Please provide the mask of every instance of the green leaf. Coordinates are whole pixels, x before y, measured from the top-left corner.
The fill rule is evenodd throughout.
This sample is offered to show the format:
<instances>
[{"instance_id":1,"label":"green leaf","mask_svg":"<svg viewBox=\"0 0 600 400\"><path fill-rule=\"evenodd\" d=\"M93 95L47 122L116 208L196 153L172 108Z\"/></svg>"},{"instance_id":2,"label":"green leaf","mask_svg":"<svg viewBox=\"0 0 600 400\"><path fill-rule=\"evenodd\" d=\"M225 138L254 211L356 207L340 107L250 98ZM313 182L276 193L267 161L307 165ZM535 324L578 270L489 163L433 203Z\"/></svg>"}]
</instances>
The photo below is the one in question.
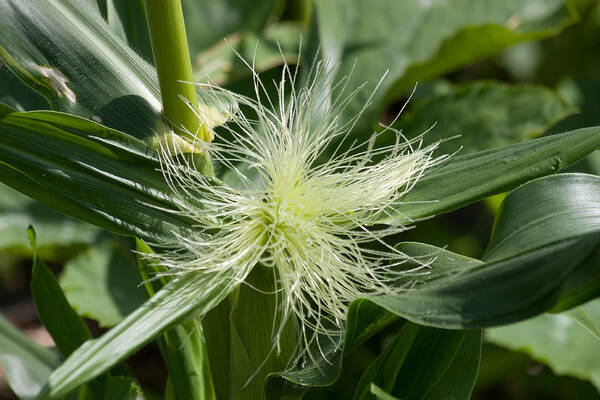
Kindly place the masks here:
<instances>
[{"instance_id":1,"label":"green leaf","mask_svg":"<svg viewBox=\"0 0 600 400\"><path fill-rule=\"evenodd\" d=\"M402 222L406 223L407 219L416 219L430 216L455 209L497 193L506 191L535 178L555 173L579 160L591 152L600 147L600 127L591 127L542 138L465 155L453 157L426 173L407 194L396 208L396 214L381 222Z\"/></svg>"},{"instance_id":2,"label":"green leaf","mask_svg":"<svg viewBox=\"0 0 600 400\"><path fill-rule=\"evenodd\" d=\"M211 400L215 398L215 394L204 335L203 328L199 319L193 319L165 332L159 342L159 346L167 367L169 377L167 393L176 399L197 400ZM152 253L150 247L136 238L137 265L145 281L145 285L150 296L154 296L156 288L160 288L167 279L166 277L150 282L150 275L159 273L164 268L153 265L150 258L144 258Z\"/></svg>"},{"instance_id":3,"label":"green leaf","mask_svg":"<svg viewBox=\"0 0 600 400\"><path fill-rule=\"evenodd\" d=\"M0 102L21 111L38 109L36 110L48 109L49 105L45 99L23 83L0 61Z\"/></svg>"},{"instance_id":4,"label":"green leaf","mask_svg":"<svg viewBox=\"0 0 600 400\"><path fill-rule=\"evenodd\" d=\"M141 141L121 132L113 130L88 120L56 112L14 112L8 107L0 107L0 180L19 191L69 215L124 235L135 235L150 241L159 241L188 226L189 221L168 211L177 209L168 186L161 173L156 153Z\"/></svg>"},{"instance_id":5,"label":"green leaf","mask_svg":"<svg viewBox=\"0 0 600 400\"><path fill-rule=\"evenodd\" d=\"M107 381L105 390L103 400L143 400L144 398L141 388L132 378L122 377L110 377Z\"/></svg>"},{"instance_id":6,"label":"green leaf","mask_svg":"<svg viewBox=\"0 0 600 400\"><path fill-rule=\"evenodd\" d=\"M466 332L465 338L456 356L444 374L440 378L437 383L429 392L425 399L430 400L446 399L450 400L469 399L473 390L479 371L481 358L482 338L482 330L471 330Z\"/></svg>"},{"instance_id":7,"label":"green leaf","mask_svg":"<svg viewBox=\"0 0 600 400\"><path fill-rule=\"evenodd\" d=\"M401 318L395 314L367 299L358 299L350 304L347 319L342 351L336 346L325 346L322 350L326 358L300 369L273 374L267 386L273 398L279 398L274 394L283 389L291 393L306 391L308 386L328 386L335 382L340 375L343 362L347 355L351 353L373 335ZM422 281L426 282L441 277L449 277L463 273L482 265L481 261L462 256L436 247L417 243L403 243L401 250L415 257L435 258L438 262L430 265L430 274L421 276Z\"/></svg>"},{"instance_id":8,"label":"green leaf","mask_svg":"<svg viewBox=\"0 0 600 400\"><path fill-rule=\"evenodd\" d=\"M62 111L101 121L105 124L140 137L152 135L160 118L161 106L157 79L154 69L123 42L117 35L113 33L92 2L72 0L54 0L38 3L11 0L0 3L0 29L3 33L0 39L0 56L16 76L46 98L54 110Z\"/></svg>"},{"instance_id":9,"label":"green leaf","mask_svg":"<svg viewBox=\"0 0 600 400\"><path fill-rule=\"evenodd\" d=\"M100 232L98 228L78 220L72 219L21 194L7 186L0 184L0 218L3 224L0 228L0 252L21 256L31 257L32 251L24 228L30 225L35 226L38 233L37 242L37 250L40 257L47 260L57 262L67 259L92 243Z\"/></svg>"},{"instance_id":10,"label":"green leaf","mask_svg":"<svg viewBox=\"0 0 600 400\"><path fill-rule=\"evenodd\" d=\"M297 339L299 334L296 329L294 318L289 319L282 325L279 300L272 269L256 266L240 287L225 302L210 313L205 320L205 328L209 353L218 398L244 398L260 400L265 398L265 380L269 374L288 369L289 364L297 349ZM274 336L281 329L279 341L274 341ZM272 394L270 398L278 398Z\"/></svg>"},{"instance_id":11,"label":"green leaf","mask_svg":"<svg viewBox=\"0 0 600 400\"><path fill-rule=\"evenodd\" d=\"M302 34L300 25L292 22L283 22L269 25L260 35L249 32L234 33L221 42L199 53L193 60L194 74L195 80L204 82L210 78L210 83L222 85L241 79L250 79L252 72L250 68L240 60L240 56L253 65L254 70L259 73L281 65L286 61L291 64L297 62L299 46L299 40Z\"/></svg>"},{"instance_id":12,"label":"green leaf","mask_svg":"<svg viewBox=\"0 0 600 400\"><path fill-rule=\"evenodd\" d=\"M520 187L505 199L497 216L489 243L483 258L488 261L502 260L540 247L550 242L556 242L600 231L600 177L592 175L578 174L561 174L555 176L536 180Z\"/></svg>"},{"instance_id":13,"label":"green leaf","mask_svg":"<svg viewBox=\"0 0 600 400\"><path fill-rule=\"evenodd\" d=\"M60 364L60 356L58 352L42 347L28 338L14 327L0 314L0 361L8 382L12 390L23 400L36 399L39 391L46 381L52 370Z\"/></svg>"},{"instance_id":14,"label":"green leaf","mask_svg":"<svg viewBox=\"0 0 600 400\"><path fill-rule=\"evenodd\" d=\"M354 399L369 399L376 398L370 392L372 383L395 397L408 400L427 399L469 399L477 375L481 348L481 331L454 331L423 327L408 323L370 366L360 380Z\"/></svg>"},{"instance_id":15,"label":"green leaf","mask_svg":"<svg viewBox=\"0 0 600 400\"><path fill-rule=\"evenodd\" d=\"M34 303L41 322L52 337L58 348L65 357L69 355L79 347L85 341L92 338L90 331L68 302L61 288L53 274L38 256L36 249L36 234L30 226L28 233L33 251L33 267L31 283L31 289Z\"/></svg>"},{"instance_id":16,"label":"green leaf","mask_svg":"<svg viewBox=\"0 0 600 400\"><path fill-rule=\"evenodd\" d=\"M348 87L352 90L364 82L369 81L368 87L356 96L348 110L348 116L354 116L366 103L370 92L386 71L391 71L371 103L360 127L366 130L375 120L377 112L382 112L386 104L383 99L389 100L403 94L418 81L423 81L453 70L479 59L488 57L515 43L552 36L574 20L564 0L536 0L525 2L514 0L500 2L492 0L458 0L450 2L409 0L392 2L384 0L354 0L350 2L338 0L335 6L328 7L320 6L315 9L324 15L317 20L324 26L318 26L319 32L334 29L326 26L333 19L336 30L327 36L324 47L343 49L343 61L338 76L345 76L353 70ZM338 28L338 20L343 21L343 28ZM337 45L331 45L330 41L338 41Z\"/></svg>"},{"instance_id":17,"label":"green leaf","mask_svg":"<svg viewBox=\"0 0 600 400\"><path fill-rule=\"evenodd\" d=\"M144 58L148 62L153 63L153 56L146 19L144 4L143 0L130 0L126 1L104 0L97 0L101 13L111 30L121 38L127 42L129 46Z\"/></svg>"},{"instance_id":18,"label":"green leaf","mask_svg":"<svg viewBox=\"0 0 600 400\"><path fill-rule=\"evenodd\" d=\"M394 296L371 297L370 300L397 314L415 322L442 327L478 327L502 324L526 318L547 310L556 305L579 266L598 244L600 228L600 203L590 199L597 195L600 185L600 177L580 174L562 174L534 180L515 190L506 198L498 215L488 250L484 259L486 263L471 269L464 273L439 278L423 284L421 288L416 288ZM416 252L412 244L413 249L400 246L400 250L412 256L427 260L427 246ZM440 263L439 259L433 259L433 269ZM438 253L429 250L430 259ZM577 291L577 287L570 287L570 291Z\"/></svg>"},{"instance_id":19,"label":"green leaf","mask_svg":"<svg viewBox=\"0 0 600 400\"><path fill-rule=\"evenodd\" d=\"M597 338L600 339L600 328L596 322L592 318L585 310L583 307L578 307L568 311L564 313L578 323L582 327Z\"/></svg>"},{"instance_id":20,"label":"green leaf","mask_svg":"<svg viewBox=\"0 0 600 400\"><path fill-rule=\"evenodd\" d=\"M116 239L103 240L66 264L60 279L60 284L69 302L79 315L94 319L103 327L112 327L121 321L143 303L145 297L139 287L140 280L139 276L132 266L132 261Z\"/></svg>"},{"instance_id":21,"label":"green leaf","mask_svg":"<svg viewBox=\"0 0 600 400\"><path fill-rule=\"evenodd\" d=\"M442 154L451 154L459 150L458 154L462 155L519 142L541 136L547 129L558 121L575 112L574 107L570 106L549 89L537 86L510 86L502 83L484 82L477 82L472 84L452 88L449 92L428 98L423 102L416 105L411 113L399 119L394 128L401 129L406 136L412 137L428 131L424 138L426 144L445 139L457 135L461 137L442 142L438 150ZM434 122L436 127L429 130Z\"/></svg>"},{"instance_id":22,"label":"green leaf","mask_svg":"<svg viewBox=\"0 0 600 400\"><path fill-rule=\"evenodd\" d=\"M600 390L600 348L598 338L566 314L545 314L533 319L508 326L486 330L486 339L495 344L517 351L524 351L534 358L550 366L555 373L573 376L590 381ZM600 321L600 300L596 300L583 306L583 310L595 321Z\"/></svg>"},{"instance_id":23,"label":"green leaf","mask_svg":"<svg viewBox=\"0 0 600 400\"><path fill-rule=\"evenodd\" d=\"M395 397L390 395L376 385L375 384L371 384L370 390L373 395L375 395L376 399L379 400L400 400Z\"/></svg>"},{"instance_id":24,"label":"green leaf","mask_svg":"<svg viewBox=\"0 0 600 400\"><path fill-rule=\"evenodd\" d=\"M62 365L53 372L40 395L52 398L58 398L89 380L101 374L167 330L192 318L200 318L219 303L233 290L249 271L227 271L217 275L209 274L187 274L175 278L117 325L98 339L88 341L71 355Z\"/></svg>"},{"instance_id":25,"label":"green leaf","mask_svg":"<svg viewBox=\"0 0 600 400\"><path fill-rule=\"evenodd\" d=\"M209 0L183 0L182 4L186 25L187 36L189 42L190 52L193 57L223 38L235 32L261 32L270 16L277 11L279 0L266 0L258 2L249 2L245 0L233 0L225 2L217 2Z\"/></svg>"}]
</instances>

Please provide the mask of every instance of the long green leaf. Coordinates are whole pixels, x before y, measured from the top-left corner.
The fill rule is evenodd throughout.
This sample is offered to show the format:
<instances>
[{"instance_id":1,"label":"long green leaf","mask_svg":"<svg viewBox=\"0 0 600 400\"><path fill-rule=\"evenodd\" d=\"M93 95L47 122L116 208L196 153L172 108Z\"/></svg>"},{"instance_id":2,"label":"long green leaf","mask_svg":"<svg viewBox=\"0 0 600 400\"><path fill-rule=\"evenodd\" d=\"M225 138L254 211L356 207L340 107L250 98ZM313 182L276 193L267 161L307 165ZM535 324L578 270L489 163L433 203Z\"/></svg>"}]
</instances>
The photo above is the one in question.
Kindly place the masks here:
<instances>
[{"instance_id":1,"label":"long green leaf","mask_svg":"<svg viewBox=\"0 0 600 400\"><path fill-rule=\"evenodd\" d=\"M155 70L123 42L117 35L113 33L91 1L53 0L38 2L8 0L0 3L0 56L16 76L35 90L44 95L54 110L63 111L101 121L105 124L141 137L152 135L160 119L161 106Z\"/></svg>"},{"instance_id":2,"label":"long green leaf","mask_svg":"<svg viewBox=\"0 0 600 400\"><path fill-rule=\"evenodd\" d=\"M543 246L550 241L557 242L578 236L600 231L600 177L582 174L563 174L534 181L522 186L505 199L495 221L492 235L483 259L489 262L504 259Z\"/></svg>"},{"instance_id":3,"label":"long green leaf","mask_svg":"<svg viewBox=\"0 0 600 400\"><path fill-rule=\"evenodd\" d=\"M215 400L215 393L212 379L203 327L198 319L193 319L164 332L158 343L169 374L169 382L167 391L172 390L174 399L189 400ZM146 281L145 285L149 295L153 296L167 278L150 281L150 276L161 271L161 267L153 265L150 259L141 256L153 254L151 248L141 241L136 239L136 249L138 253L137 264L142 276Z\"/></svg>"},{"instance_id":4,"label":"long green leaf","mask_svg":"<svg viewBox=\"0 0 600 400\"><path fill-rule=\"evenodd\" d=\"M399 398L408 400L449 398L457 400L469 400L477 374L481 349L481 330L470 331L444 330L425 327L407 323L379 357L374 361L361 378L354 399L358 400L376 398L369 391L372 384Z\"/></svg>"},{"instance_id":5,"label":"long green leaf","mask_svg":"<svg viewBox=\"0 0 600 400\"><path fill-rule=\"evenodd\" d=\"M600 127L591 127L511 145L474 153L469 155L452 157L425 175L402 200L401 204L395 207L395 214L381 222L405 222L409 219L416 219L430 216L455 209L494 194L506 191L535 178L555 173L571 165L593 151L600 147Z\"/></svg>"},{"instance_id":6,"label":"long green leaf","mask_svg":"<svg viewBox=\"0 0 600 400\"><path fill-rule=\"evenodd\" d=\"M116 326L99 338L85 343L77 350L57 369L53 372L40 395L42 397L58 398L107 370L167 330L191 318L199 318L222 301L238 283L248 271L229 271L219 275L206 274L198 275L191 273L174 279Z\"/></svg>"},{"instance_id":7,"label":"long green leaf","mask_svg":"<svg viewBox=\"0 0 600 400\"><path fill-rule=\"evenodd\" d=\"M65 357L69 355L84 342L92 338L90 331L68 302L61 288L53 274L38 256L36 248L36 234L30 226L28 232L33 250L33 266L31 287L33 300L40 320L54 340L58 348Z\"/></svg>"},{"instance_id":8,"label":"long green leaf","mask_svg":"<svg viewBox=\"0 0 600 400\"><path fill-rule=\"evenodd\" d=\"M171 197L169 189L161 174L155 152L141 141L121 132L116 131L91 121L65 114L53 112L15 112L10 108L0 106L0 180L18 190L62 212L121 234L136 235L152 242L188 225L186 220L166 211L178 209Z\"/></svg>"}]
</instances>

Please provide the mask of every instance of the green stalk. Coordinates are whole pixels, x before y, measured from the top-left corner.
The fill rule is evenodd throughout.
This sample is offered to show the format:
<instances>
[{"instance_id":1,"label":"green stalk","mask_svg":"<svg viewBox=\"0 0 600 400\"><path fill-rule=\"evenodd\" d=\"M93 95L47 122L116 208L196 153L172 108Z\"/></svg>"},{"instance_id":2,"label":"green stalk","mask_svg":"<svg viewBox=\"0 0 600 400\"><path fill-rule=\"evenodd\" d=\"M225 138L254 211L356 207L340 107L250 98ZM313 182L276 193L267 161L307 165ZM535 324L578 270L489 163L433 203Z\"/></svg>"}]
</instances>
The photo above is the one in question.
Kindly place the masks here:
<instances>
[{"instance_id":1,"label":"green stalk","mask_svg":"<svg viewBox=\"0 0 600 400\"><path fill-rule=\"evenodd\" d=\"M155 63L159 81L164 115L175 132L181 135L185 135L181 125L193 134L198 132L198 137L205 140L210 138L208 130L203 126L189 107L178 97L183 95L194 107L198 105L195 85L179 81L192 82L194 80L188 46L181 3L180 0L145 0L147 20Z\"/></svg>"}]
</instances>

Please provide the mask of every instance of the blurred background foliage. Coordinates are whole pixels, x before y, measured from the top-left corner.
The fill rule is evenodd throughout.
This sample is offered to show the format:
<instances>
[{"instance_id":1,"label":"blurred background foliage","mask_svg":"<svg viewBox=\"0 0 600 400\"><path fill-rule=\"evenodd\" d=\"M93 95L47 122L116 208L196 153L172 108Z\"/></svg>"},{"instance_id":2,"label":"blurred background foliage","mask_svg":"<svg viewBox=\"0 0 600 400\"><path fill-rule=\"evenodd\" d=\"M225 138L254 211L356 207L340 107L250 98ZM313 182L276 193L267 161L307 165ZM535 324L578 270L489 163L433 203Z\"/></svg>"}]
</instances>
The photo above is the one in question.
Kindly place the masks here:
<instances>
[{"instance_id":1,"label":"blurred background foliage","mask_svg":"<svg viewBox=\"0 0 600 400\"><path fill-rule=\"evenodd\" d=\"M389 73L364 121L390 123L408 100L404 114L392 125L410 137L427 131L425 142L461 135L442 144L440 152L462 154L583 127L600 124L600 4L594 0L510 1L480 2L476 0L366 1L253 0L185 0L183 4L196 80L210 79L240 93L252 93L251 73L239 56L254 61L255 68L267 77L279 74L283 59L295 64L301 35L308 60L319 37L323 55L335 61L341 75L351 72L351 85L368 80L372 86L388 68ZM85 223L67 217L2 185L0 189L0 312L39 341L48 340L37 322L30 295L31 251L26 232L28 224L36 228L40 255L51 264L69 301L96 333L114 325L143 301L134 260L128 253L131 243ZM600 339L573 319L561 314L547 314L527 321L486 331L480 374L473 399L600 399ZM474 258L482 257L502 194L417 224L401 236L401 240L425 242ZM147 61L153 61L145 21L139 14L143 1L89 0L112 29ZM338 382L331 388L311 390L306 399L351 399L362 373L390 342L399 327L394 324L351 353ZM0 66L0 101L21 110L49 109L49 103L18 80L5 66ZM132 358L130 365L143 386L148 399L163 391L164 370L154 344ZM569 170L600 175L600 151L595 152ZM600 321L600 300L583 306L591 321ZM0 375L0 400L13 398ZM409 94L416 81L420 82L409 101Z\"/></svg>"}]
</instances>

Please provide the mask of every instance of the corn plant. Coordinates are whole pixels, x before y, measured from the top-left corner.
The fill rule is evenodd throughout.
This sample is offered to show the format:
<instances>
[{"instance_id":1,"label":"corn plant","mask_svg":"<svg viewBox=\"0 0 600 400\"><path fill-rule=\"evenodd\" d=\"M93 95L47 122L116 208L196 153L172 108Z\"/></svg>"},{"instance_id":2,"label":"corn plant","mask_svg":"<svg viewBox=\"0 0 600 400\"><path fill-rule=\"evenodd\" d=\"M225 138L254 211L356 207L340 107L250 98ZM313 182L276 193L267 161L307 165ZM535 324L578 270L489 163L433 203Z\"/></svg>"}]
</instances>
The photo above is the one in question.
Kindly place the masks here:
<instances>
[{"instance_id":1,"label":"corn plant","mask_svg":"<svg viewBox=\"0 0 600 400\"><path fill-rule=\"evenodd\" d=\"M320 0L316 2L167 0L0 0L0 59L3 71L0 110L0 181L27 196L18 201L54 209L55 227L69 223L92 236L85 243L83 256L49 251L44 241L52 240L36 219L27 231L33 262L31 293L40 320L53 339L57 349L40 347L0 317L0 361L13 391L22 399L152 399L124 362L141 347L157 343L168 373L164 399L276 399L319 398L324 388L344 381L343 399L469 399L479 373L483 330L550 313L576 322L597 335L599 330L582 305L599 296L600 180L595 173L561 173L600 147L600 127L559 125L577 110L548 88L477 81L457 87L441 78L516 45L551 38L575 26L598 6L593 1L541 0L514 1ZM488 205L499 201L486 250L475 259L427 241L409 241L412 229L438 216L486 199ZM353 356L377 337L386 337L386 343L349 383ZM60 283L42 259L67 262ZM82 316L96 320L106 331L94 338ZM511 347L501 328L490 330L490 340ZM108 289L95 291L95 277L111 281ZM131 282L115 299L109 294Z\"/></svg>"}]
</instances>

